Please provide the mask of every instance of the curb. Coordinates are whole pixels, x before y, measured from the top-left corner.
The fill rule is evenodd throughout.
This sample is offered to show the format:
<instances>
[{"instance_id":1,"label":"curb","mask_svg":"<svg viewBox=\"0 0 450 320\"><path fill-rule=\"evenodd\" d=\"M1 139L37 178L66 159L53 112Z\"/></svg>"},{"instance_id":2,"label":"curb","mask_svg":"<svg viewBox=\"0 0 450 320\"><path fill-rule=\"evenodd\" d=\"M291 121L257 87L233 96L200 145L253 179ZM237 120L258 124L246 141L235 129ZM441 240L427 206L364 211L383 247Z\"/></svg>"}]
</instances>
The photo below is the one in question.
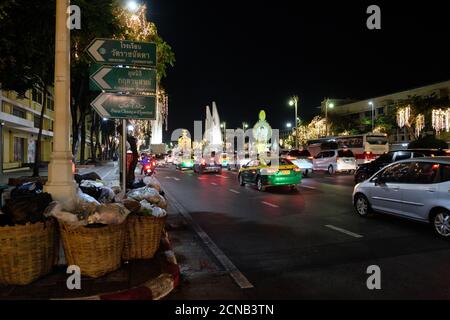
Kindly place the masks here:
<instances>
[{"instance_id":1,"label":"curb","mask_svg":"<svg viewBox=\"0 0 450 320\"><path fill-rule=\"evenodd\" d=\"M92 296L66 299L55 299L58 300L160 300L166 296L179 285L180 279L180 269L170 243L168 234L165 230L162 238L160 247L164 252L166 259L166 263L163 268L163 272L156 278L149 280L141 285L127 290L117 292L100 294Z\"/></svg>"}]
</instances>

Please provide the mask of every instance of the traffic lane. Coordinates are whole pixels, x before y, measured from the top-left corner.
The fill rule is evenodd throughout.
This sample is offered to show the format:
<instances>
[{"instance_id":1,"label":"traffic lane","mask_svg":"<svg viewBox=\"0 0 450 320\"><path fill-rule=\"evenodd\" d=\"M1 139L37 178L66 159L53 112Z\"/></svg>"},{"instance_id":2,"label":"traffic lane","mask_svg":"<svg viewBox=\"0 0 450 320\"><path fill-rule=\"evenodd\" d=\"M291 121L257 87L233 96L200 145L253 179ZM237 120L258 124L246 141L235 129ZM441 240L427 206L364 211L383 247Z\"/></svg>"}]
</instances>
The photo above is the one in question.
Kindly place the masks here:
<instances>
[{"instance_id":1,"label":"traffic lane","mask_svg":"<svg viewBox=\"0 0 450 320\"><path fill-rule=\"evenodd\" d=\"M391 237L395 238L408 237L416 235L423 235L433 241L437 240L429 230L428 226L418 223L385 215L377 215L371 219L362 218L356 215L352 202L351 195L353 188L334 184L324 184L315 179L305 179L299 192L290 192L286 187L270 188L265 192L258 192L254 186L239 187L236 175L230 174L230 179L225 179L214 174L205 174L200 176L187 172L181 173L174 171L179 174L179 179L190 177L193 184L190 188L197 190L204 189L208 191L200 193L202 197L200 201L195 200L196 195L189 196L187 200L189 210L199 212L222 212L238 218L262 220L269 219L268 224L284 224L294 229L303 228L307 225L320 227L331 226L344 229L357 234L361 234L367 238L382 238ZM200 179L200 183L196 186L196 179ZM215 201L211 202L210 198L212 194ZM346 180L351 180L351 176L346 176ZM230 197L230 193L238 197ZM340 235L345 238L345 234Z\"/></svg>"},{"instance_id":2,"label":"traffic lane","mask_svg":"<svg viewBox=\"0 0 450 320\"><path fill-rule=\"evenodd\" d=\"M297 224L289 222L288 226L280 221L291 215L281 214L273 210L257 214L260 220L248 219L248 212L260 212L265 210L257 209L252 201L250 208L244 205L250 202L246 201L237 208L227 206L225 212L213 211L209 212L191 212L196 221L201 225L219 246L246 274L259 287L265 288L265 276L286 278L290 280L282 285L284 289L300 275L295 274L300 270L311 270L312 274L323 268L328 270L329 276L316 277L316 284L323 287L326 282L336 281L335 277L340 271L349 267L348 262L353 261L352 268L364 268L371 260L376 259L381 262L398 259L397 264L406 256L419 256L424 260L434 261L433 256L448 249L448 244L418 230L413 232L403 225L397 225L389 217L384 228L374 240L366 236L362 239L354 239L345 234L329 230L328 232L314 224L308 223ZM343 279L356 289L347 291L357 298L359 294L357 289L361 286L361 274L357 272L353 275L342 275ZM413 278L422 278L424 283L430 283L427 289L433 288L442 293L442 288L435 288L436 281L429 278L431 273L413 268ZM381 218L373 221L361 219L352 213L353 220L371 224L367 230L379 229ZM246 213L243 218L235 218L226 212L235 212L243 208ZM400 226L405 229L406 234L396 234L388 236L389 232ZM205 182L216 181L218 177L211 175L204 177ZM260 221L268 215L271 219L267 224ZM215 188L209 199L215 199L214 194L221 188ZM294 297L298 296L305 288L295 291ZM255 190L248 187L244 190L260 194ZM408 293L397 291L398 297ZM225 203L232 203L227 195ZM302 229L300 233L294 231L298 228ZM267 297L266 292L260 297ZM401 283L395 284L401 288ZM191 179L194 184L197 180ZM188 172L187 177L192 177Z\"/></svg>"}]
</instances>

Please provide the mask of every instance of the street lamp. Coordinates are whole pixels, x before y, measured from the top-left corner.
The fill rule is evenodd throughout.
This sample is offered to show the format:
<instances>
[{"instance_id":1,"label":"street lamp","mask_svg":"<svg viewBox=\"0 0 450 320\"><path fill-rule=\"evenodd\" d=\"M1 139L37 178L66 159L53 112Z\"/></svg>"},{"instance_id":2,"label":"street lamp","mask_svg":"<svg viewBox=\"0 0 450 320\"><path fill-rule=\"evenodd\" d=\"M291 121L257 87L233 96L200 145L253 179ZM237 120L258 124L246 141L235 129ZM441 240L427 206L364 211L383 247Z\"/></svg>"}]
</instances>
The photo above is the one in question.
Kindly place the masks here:
<instances>
[{"instance_id":1,"label":"street lamp","mask_svg":"<svg viewBox=\"0 0 450 320\"><path fill-rule=\"evenodd\" d=\"M243 121L242 126L244 133L245 131L248 127L248 125L245 121L244 123Z\"/></svg>"},{"instance_id":2,"label":"street lamp","mask_svg":"<svg viewBox=\"0 0 450 320\"><path fill-rule=\"evenodd\" d=\"M330 103L329 100L329 98L327 98L325 104L325 127L326 125L325 135L328 136L328 108L333 109L334 107L334 103Z\"/></svg>"},{"instance_id":3,"label":"street lamp","mask_svg":"<svg viewBox=\"0 0 450 320\"><path fill-rule=\"evenodd\" d=\"M127 2L127 7L129 11L134 13L138 10L139 6L137 2L133 0L131 0Z\"/></svg>"},{"instance_id":4,"label":"street lamp","mask_svg":"<svg viewBox=\"0 0 450 320\"><path fill-rule=\"evenodd\" d=\"M295 108L295 124L294 122L295 128L295 132L297 132L298 124L298 120L297 122L298 116L297 117L298 103L298 99L299 99L297 95L293 95L289 102L290 107L291 106L294 106ZM298 149L298 139L296 136L295 146L296 144L296 149Z\"/></svg>"},{"instance_id":5,"label":"street lamp","mask_svg":"<svg viewBox=\"0 0 450 320\"><path fill-rule=\"evenodd\" d=\"M287 124L286 122L286 127L289 128L293 127L292 126L292 125L289 121Z\"/></svg>"},{"instance_id":6,"label":"street lamp","mask_svg":"<svg viewBox=\"0 0 450 320\"><path fill-rule=\"evenodd\" d=\"M374 105L372 101L371 101L368 103L371 107L371 117L372 129L372 133L374 130Z\"/></svg>"}]
</instances>

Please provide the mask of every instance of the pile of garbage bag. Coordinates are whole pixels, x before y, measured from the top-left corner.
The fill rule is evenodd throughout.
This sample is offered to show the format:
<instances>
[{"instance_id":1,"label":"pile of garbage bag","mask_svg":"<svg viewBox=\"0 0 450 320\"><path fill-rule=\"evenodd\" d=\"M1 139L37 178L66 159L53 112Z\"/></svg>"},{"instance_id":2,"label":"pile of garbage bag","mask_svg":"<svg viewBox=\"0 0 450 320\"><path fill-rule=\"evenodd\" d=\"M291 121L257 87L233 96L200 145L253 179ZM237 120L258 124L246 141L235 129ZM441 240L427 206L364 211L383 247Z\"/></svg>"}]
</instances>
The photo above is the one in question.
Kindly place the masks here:
<instances>
[{"instance_id":1,"label":"pile of garbage bag","mask_svg":"<svg viewBox=\"0 0 450 320\"><path fill-rule=\"evenodd\" d=\"M64 210L60 203L55 201L50 204L45 211L44 215L47 217L51 216L69 225L74 228L82 226L119 224L123 223L130 212L122 203L101 203L93 197L79 190L78 195L78 202L74 212L69 212Z\"/></svg>"},{"instance_id":2,"label":"pile of garbage bag","mask_svg":"<svg viewBox=\"0 0 450 320\"><path fill-rule=\"evenodd\" d=\"M95 180L81 179L83 180L76 180L79 181L79 187L81 191L85 194L90 196L96 200L101 203L110 203L114 202L115 195L120 192L120 188L114 190L106 186L100 179ZM96 173L92 173L89 177L95 178ZM85 177L86 175L80 176Z\"/></svg>"},{"instance_id":3,"label":"pile of garbage bag","mask_svg":"<svg viewBox=\"0 0 450 320\"><path fill-rule=\"evenodd\" d=\"M43 185L39 182L27 182L17 186L11 191L10 198L5 201L5 205L1 208L0 221L0 226L5 226L24 225L28 223L33 223L45 221L44 211L52 201L51 195L43 192Z\"/></svg>"}]
</instances>

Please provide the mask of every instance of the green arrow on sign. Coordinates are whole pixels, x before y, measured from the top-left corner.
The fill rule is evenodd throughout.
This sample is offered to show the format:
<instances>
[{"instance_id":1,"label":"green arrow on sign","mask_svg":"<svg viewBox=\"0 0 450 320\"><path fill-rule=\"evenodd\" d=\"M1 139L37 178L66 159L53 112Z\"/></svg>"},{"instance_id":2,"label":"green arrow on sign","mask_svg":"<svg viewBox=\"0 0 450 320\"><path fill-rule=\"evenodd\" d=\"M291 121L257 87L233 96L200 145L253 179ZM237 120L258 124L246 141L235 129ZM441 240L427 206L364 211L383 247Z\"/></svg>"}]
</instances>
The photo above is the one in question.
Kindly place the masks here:
<instances>
[{"instance_id":1,"label":"green arrow on sign","mask_svg":"<svg viewBox=\"0 0 450 320\"><path fill-rule=\"evenodd\" d=\"M110 93L102 93L90 104L99 114L102 118L116 118L133 119L152 120L156 120L156 97L154 96L121 95Z\"/></svg>"},{"instance_id":2,"label":"green arrow on sign","mask_svg":"<svg viewBox=\"0 0 450 320\"><path fill-rule=\"evenodd\" d=\"M97 63L104 64L121 65L140 66L156 68L156 43L130 41L109 39L105 39L97 38L92 41L86 50L93 60Z\"/></svg>"},{"instance_id":3,"label":"green arrow on sign","mask_svg":"<svg viewBox=\"0 0 450 320\"><path fill-rule=\"evenodd\" d=\"M102 66L90 76L90 89L93 90L116 91L127 92L139 92L156 93L156 70L132 68L117 68L106 66Z\"/></svg>"}]
</instances>

